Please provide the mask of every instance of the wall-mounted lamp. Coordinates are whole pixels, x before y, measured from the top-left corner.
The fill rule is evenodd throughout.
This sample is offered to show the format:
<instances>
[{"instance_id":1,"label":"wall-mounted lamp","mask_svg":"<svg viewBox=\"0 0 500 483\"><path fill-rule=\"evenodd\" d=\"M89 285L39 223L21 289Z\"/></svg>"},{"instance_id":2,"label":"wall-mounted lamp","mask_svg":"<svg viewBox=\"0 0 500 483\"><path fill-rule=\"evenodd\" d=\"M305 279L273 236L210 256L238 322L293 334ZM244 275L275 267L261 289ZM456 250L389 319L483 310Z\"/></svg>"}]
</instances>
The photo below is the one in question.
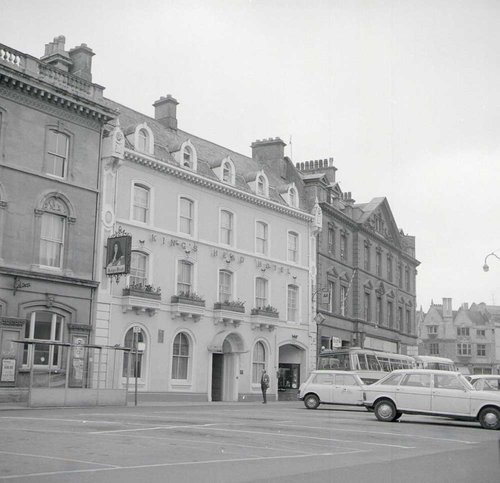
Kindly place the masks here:
<instances>
[{"instance_id":1,"label":"wall-mounted lamp","mask_svg":"<svg viewBox=\"0 0 500 483\"><path fill-rule=\"evenodd\" d=\"M485 257L483 268L484 273L489 271L489 267L487 263L487 259L491 256L493 256L498 259L500 260L500 257L494 252L493 252L489 254Z\"/></svg>"}]
</instances>

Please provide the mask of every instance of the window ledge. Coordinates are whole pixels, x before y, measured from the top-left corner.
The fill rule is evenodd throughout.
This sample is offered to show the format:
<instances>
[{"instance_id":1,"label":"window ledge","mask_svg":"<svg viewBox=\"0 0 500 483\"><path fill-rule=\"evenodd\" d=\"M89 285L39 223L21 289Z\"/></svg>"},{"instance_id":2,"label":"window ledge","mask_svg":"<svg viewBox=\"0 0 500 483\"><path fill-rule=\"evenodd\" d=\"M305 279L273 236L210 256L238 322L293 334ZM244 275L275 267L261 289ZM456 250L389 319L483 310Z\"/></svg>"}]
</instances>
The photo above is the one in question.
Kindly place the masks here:
<instances>
[{"instance_id":1,"label":"window ledge","mask_svg":"<svg viewBox=\"0 0 500 483\"><path fill-rule=\"evenodd\" d=\"M125 313L129 311L133 311L137 314L146 313L150 316L153 316L160 307L160 299L156 298L151 299L143 296L128 295L122 297L122 312Z\"/></svg>"}]
</instances>

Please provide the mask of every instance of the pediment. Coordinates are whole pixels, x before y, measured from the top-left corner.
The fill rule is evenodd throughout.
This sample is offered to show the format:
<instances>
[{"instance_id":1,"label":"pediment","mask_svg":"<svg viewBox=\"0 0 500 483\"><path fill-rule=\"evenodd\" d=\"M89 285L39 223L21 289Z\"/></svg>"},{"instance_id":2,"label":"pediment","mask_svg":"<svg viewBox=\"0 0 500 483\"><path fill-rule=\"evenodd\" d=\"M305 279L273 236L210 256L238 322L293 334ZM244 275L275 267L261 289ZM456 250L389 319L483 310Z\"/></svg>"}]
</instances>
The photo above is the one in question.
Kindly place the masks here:
<instances>
[{"instance_id":1,"label":"pediment","mask_svg":"<svg viewBox=\"0 0 500 483\"><path fill-rule=\"evenodd\" d=\"M367 217L363 223L364 227L391 242L401 247L401 240L399 232L391 210L387 201L384 197L375 207L374 203L370 203L371 209L367 214L366 212Z\"/></svg>"}]
</instances>

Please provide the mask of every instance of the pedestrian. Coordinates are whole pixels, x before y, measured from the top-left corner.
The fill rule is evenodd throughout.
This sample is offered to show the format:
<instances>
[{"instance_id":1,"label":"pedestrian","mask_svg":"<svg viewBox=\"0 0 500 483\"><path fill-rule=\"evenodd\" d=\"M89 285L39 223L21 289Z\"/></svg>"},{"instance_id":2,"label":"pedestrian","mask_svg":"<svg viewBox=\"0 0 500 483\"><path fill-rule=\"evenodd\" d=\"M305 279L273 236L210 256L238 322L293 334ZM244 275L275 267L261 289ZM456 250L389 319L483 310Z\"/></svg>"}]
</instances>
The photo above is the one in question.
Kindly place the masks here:
<instances>
[{"instance_id":1,"label":"pedestrian","mask_svg":"<svg viewBox=\"0 0 500 483\"><path fill-rule=\"evenodd\" d=\"M263 398L263 403L265 404L267 403L266 392L269 387L270 379L265 369L262 370L261 383L261 387Z\"/></svg>"}]
</instances>

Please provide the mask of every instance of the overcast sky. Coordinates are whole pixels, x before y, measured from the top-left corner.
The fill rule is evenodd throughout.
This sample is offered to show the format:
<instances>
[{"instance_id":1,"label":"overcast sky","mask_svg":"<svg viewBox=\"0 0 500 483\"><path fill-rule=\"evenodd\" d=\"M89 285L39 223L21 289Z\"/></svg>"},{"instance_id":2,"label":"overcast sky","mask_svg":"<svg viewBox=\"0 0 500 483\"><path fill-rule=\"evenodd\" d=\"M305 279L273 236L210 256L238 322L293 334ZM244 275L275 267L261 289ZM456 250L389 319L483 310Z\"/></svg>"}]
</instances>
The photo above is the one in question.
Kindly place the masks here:
<instances>
[{"instance_id":1,"label":"overcast sky","mask_svg":"<svg viewBox=\"0 0 500 483\"><path fill-rule=\"evenodd\" d=\"M285 152L296 162L333 156L342 190L351 192L356 202L367 202L372 198L386 195L399 228L416 237L417 257L421 262L417 279L417 302L427 311L430 301L452 296L454 309L464 302L500 303L500 260L489 257L490 272L482 272L485 255L500 248L500 0L296 0L82 0L0 0L0 42L38 57L44 54L44 45L58 35L66 35L66 49L85 43L94 50L93 81L106 87L105 96L152 116L152 103L162 95L171 94L178 99L178 127L249 156L252 140L280 136L288 145Z\"/></svg>"}]
</instances>

